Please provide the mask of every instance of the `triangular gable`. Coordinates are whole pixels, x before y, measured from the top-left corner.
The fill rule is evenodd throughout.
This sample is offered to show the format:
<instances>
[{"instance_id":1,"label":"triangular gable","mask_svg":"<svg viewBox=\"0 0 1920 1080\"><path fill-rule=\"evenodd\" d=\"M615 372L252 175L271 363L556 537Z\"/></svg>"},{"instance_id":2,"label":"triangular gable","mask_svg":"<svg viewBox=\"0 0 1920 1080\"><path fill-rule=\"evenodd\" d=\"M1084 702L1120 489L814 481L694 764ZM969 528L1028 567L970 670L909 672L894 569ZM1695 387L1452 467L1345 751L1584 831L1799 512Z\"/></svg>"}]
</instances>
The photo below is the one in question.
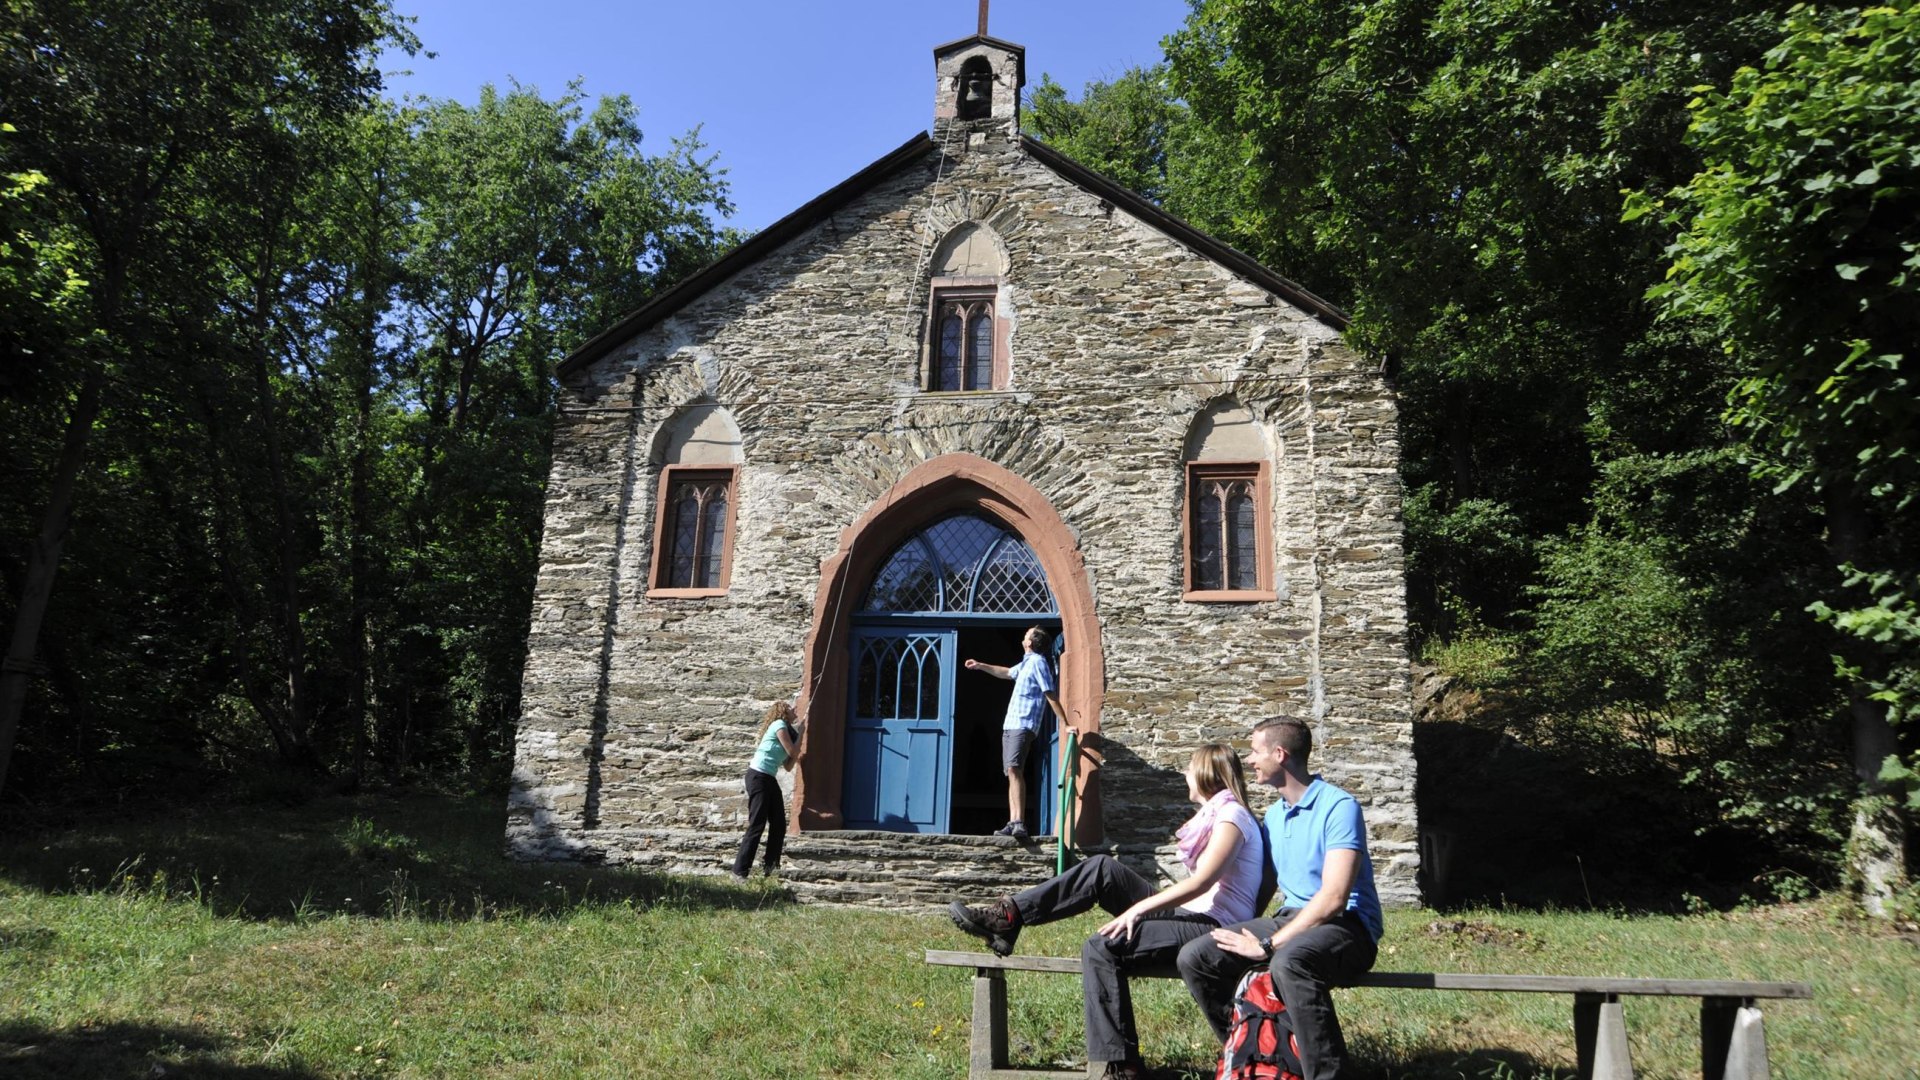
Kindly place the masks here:
<instances>
[{"instance_id":1,"label":"triangular gable","mask_svg":"<svg viewBox=\"0 0 1920 1080\"><path fill-rule=\"evenodd\" d=\"M929 135L923 131L897 149L765 229L723 257L664 292L581 345L557 366L564 377L606 356L624 342L669 317L737 273L759 261L937 147ZM1204 257L1276 295L1334 329L1344 331L1350 323L1347 315L1333 304L1129 190L1032 137L1022 135L1022 149L1065 180L1109 202Z\"/></svg>"}]
</instances>

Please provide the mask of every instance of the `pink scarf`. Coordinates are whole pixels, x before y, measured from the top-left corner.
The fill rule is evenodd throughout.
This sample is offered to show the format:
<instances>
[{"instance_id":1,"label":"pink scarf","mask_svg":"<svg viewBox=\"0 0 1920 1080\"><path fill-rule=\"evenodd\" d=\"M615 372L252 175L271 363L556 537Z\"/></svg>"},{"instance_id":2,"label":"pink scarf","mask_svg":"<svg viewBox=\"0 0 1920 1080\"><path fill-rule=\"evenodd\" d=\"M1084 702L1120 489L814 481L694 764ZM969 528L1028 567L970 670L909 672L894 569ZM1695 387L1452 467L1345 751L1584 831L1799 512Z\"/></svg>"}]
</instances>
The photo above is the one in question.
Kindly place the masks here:
<instances>
[{"instance_id":1,"label":"pink scarf","mask_svg":"<svg viewBox=\"0 0 1920 1080\"><path fill-rule=\"evenodd\" d=\"M1202 804L1191 819L1177 830L1176 836L1179 854L1184 865L1191 871L1196 866L1210 839L1215 822L1226 804L1238 802L1231 788L1223 788Z\"/></svg>"}]
</instances>

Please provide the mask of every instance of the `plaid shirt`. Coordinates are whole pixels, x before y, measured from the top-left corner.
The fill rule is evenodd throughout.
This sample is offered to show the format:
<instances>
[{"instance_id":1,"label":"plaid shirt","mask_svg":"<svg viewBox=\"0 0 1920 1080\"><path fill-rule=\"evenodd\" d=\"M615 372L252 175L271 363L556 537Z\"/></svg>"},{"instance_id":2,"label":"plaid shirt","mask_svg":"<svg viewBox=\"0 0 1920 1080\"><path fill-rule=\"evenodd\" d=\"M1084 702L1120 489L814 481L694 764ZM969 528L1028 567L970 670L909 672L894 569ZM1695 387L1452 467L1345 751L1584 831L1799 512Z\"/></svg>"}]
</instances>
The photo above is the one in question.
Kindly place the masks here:
<instances>
[{"instance_id":1,"label":"plaid shirt","mask_svg":"<svg viewBox=\"0 0 1920 1080\"><path fill-rule=\"evenodd\" d=\"M1045 695L1058 692L1055 677L1048 660L1040 654L1029 652L1010 671L1014 684L1002 730L1029 730L1037 733L1047 709Z\"/></svg>"}]
</instances>

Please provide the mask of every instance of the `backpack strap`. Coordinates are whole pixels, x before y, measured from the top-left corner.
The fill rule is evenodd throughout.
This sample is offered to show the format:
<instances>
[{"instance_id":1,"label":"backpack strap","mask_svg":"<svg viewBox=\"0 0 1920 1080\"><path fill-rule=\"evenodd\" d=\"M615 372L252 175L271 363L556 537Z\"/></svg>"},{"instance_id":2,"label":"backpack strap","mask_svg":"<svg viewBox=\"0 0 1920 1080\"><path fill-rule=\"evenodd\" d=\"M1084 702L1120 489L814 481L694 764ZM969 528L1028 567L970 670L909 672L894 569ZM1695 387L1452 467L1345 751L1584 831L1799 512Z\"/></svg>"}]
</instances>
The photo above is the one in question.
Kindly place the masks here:
<instances>
[{"instance_id":1,"label":"backpack strap","mask_svg":"<svg viewBox=\"0 0 1920 1080\"><path fill-rule=\"evenodd\" d=\"M1254 898L1256 916L1266 913L1278 889L1277 870L1273 857L1271 838L1264 818L1256 818L1261 846L1261 879Z\"/></svg>"}]
</instances>

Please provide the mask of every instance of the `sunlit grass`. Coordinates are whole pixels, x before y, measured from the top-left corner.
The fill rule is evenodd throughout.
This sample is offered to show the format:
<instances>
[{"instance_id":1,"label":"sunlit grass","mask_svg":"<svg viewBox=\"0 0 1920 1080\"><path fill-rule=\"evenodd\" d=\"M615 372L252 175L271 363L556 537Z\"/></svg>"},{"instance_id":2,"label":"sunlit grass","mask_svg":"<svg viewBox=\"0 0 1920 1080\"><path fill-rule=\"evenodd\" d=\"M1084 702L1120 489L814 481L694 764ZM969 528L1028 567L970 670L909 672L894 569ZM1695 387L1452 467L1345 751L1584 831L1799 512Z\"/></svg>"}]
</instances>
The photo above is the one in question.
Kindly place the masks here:
<instances>
[{"instance_id":1,"label":"sunlit grass","mask_svg":"<svg viewBox=\"0 0 1920 1080\"><path fill-rule=\"evenodd\" d=\"M965 1073L970 988L966 972L924 966L922 949L973 947L937 914L796 906L775 886L665 877L607 868L513 864L500 857L501 811L488 803L421 797L329 801L295 810L197 814L77 827L0 841L0 1073L10 1077L125 1077L173 1074L220 1077L953 1077ZM1808 980L1817 1000L1769 1004L1766 1015L1776 1077L1914 1076L1912 1037L1920 952L1913 942L1812 906L1676 918L1577 913L1392 913L1381 968ZM1564 1075L1572 1067L1571 1002L1560 997L1353 990L1339 996L1350 1039L1367 1076L1452 1077ZM1011 976L1013 1054L1020 1064L1077 1063L1082 1055L1078 981L1056 976ZM1135 993L1146 1055L1169 1076L1210 1074L1212 1049L1182 987L1154 980ZM1627 1007L1636 1067L1646 1077L1698 1075L1695 1003L1632 1000ZM1023 934L1021 951L1071 956L1097 921L1091 916Z\"/></svg>"}]
</instances>

